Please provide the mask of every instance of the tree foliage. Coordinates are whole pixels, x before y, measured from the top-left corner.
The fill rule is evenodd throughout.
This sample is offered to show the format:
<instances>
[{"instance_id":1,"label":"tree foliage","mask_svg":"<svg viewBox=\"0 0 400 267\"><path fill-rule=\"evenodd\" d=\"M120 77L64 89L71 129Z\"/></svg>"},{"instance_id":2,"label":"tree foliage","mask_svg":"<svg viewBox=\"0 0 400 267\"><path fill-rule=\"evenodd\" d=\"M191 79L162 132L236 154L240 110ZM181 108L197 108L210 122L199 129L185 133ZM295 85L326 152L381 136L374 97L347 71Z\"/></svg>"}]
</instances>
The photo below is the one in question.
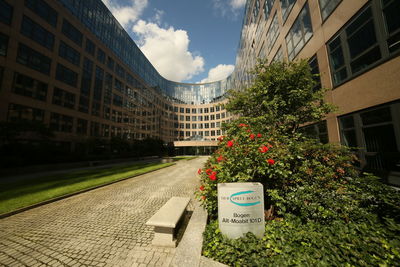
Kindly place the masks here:
<instances>
[{"instance_id":1,"label":"tree foliage","mask_svg":"<svg viewBox=\"0 0 400 267\"><path fill-rule=\"evenodd\" d=\"M323 94L324 90L312 90L315 84L306 61L296 63L275 63L266 68L262 63L257 67L255 84L246 90L232 94L227 108L232 112L242 116L226 125L226 136L219 137L219 147L202 168L198 170L201 182L197 195L207 210L211 219L204 235L203 254L233 266L265 266L300 265L309 266L320 265L349 266L392 265L400 262L399 238L400 222L400 194L392 188L381 183L378 178L368 174L360 174L354 164L357 160L350 150L344 146L330 144L324 145L297 132L298 127L303 123L320 120L328 112L333 110L332 106L324 102ZM266 234L261 240L249 233L245 237L235 240L231 240L223 236L218 229L217 183L258 182L264 185L265 210L269 209L266 225Z\"/></svg>"},{"instance_id":2,"label":"tree foliage","mask_svg":"<svg viewBox=\"0 0 400 267\"><path fill-rule=\"evenodd\" d=\"M309 65L307 61L303 60L298 62L275 62L267 66L265 61L260 61L253 72L256 76L255 80L253 85L245 90L241 91L231 91L227 110L244 118L256 119L261 123L286 132L292 133L296 132L300 125L309 122L319 121L328 113L334 110L334 107L324 101L326 89L316 87L315 75L311 74Z\"/></svg>"}]
</instances>

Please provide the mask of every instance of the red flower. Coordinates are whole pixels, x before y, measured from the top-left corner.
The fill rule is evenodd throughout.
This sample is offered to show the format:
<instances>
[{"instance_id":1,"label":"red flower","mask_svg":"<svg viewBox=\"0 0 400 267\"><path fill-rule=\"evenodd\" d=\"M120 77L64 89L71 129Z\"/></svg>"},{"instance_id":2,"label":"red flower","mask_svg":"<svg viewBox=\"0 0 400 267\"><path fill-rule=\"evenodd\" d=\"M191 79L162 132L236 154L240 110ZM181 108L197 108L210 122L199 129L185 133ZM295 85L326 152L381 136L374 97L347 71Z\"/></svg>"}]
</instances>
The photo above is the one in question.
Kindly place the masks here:
<instances>
[{"instance_id":1,"label":"red flower","mask_svg":"<svg viewBox=\"0 0 400 267\"><path fill-rule=\"evenodd\" d=\"M206 196L201 196L202 200L205 200L206 198Z\"/></svg>"},{"instance_id":2,"label":"red flower","mask_svg":"<svg viewBox=\"0 0 400 267\"><path fill-rule=\"evenodd\" d=\"M221 161L225 160L225 159L221 154L217 159L218 162L222 162Z\"/></svg>"},{"instance_id":3,"label":"red flower","mask_svg":"<svg viewBox=\"0 0 400 267\"><path fill-rule=\"evenodd\" d=\"M267 146L263 145L263 146L259 148L259 151L262 153L266 153L269 149Z\"/></svg>"},{"instance_id":4,"label":"red flower","mask_svg":"<svg viewBox=\"0 0 400 267\"><path fill-rule=\"evenodd\" d=\"M341 174L342 176L345 172L345 170L344 169L339 167L339 168L336 169L337 173Z\"/></svg>"},{"instance_id":5,"label":"red flower","mask_svg":"<svg viewBox=\"0 0 400 267\"><path fill-rule=\"evenodd\" d=\"M205 187L202 185L198 188L202 191L204 191Z\"/></svg>"},{"instance_id":6,"label":"red flower","mask_svg":"<svg viewBox=\"0 0 400 267\"><path fill-rule=\"evenodd\" d=\"M252 130L248 129L247 132L250 133L251 131Z\"/></svg>"},{"instance_id":7,"label":"red flower","mask_svg":"<svg viewBox=\"0 0 400 267\"><path fill-rule=\"evenodd\" d=\"M250 134L250 139L253 140L255 139L255 135L254 134Z\"/></svg>"},{"instance_id":8,"label":"red flower","mask_svg":"<svg viewBox=\"0 0 400 267\"><path fill-rule=\"evenodd\" d=\"M212 172L211 175L209 175L210 180L215 181L217 179L216 174L217 176L217 172Z\"/></svg>"},{"instance_id":9,"label":"red flower","mask_svg":"<svg viewBox=\"0 0 400 267\"><path fill-rule=\"evenodd\" d=\"M243 123L241 123L237 126L242 127L248 127L248 125Z\"/></svg>"},{"instance_id":10,"label":"red flower","mask_svg":"<svg viewBox=\"0 0 400 267\"><path fill-rule=\"evenodd\" d=\"M209 168L209 169L206 170L207 175L210 175L212 171L213 170Z\"/></svg>"},{"instance_id":11,"label":"red flower","mask_svg":"<svg viewBox=\"0 0 400 267\"><path fill-rule=\"evenodd\" d=\"M233 144L233 140L231 140L227 142L227 147L232 147L234 143Z\"/></svg>"},{"instance_id":12,"label":"red flower","mask_svg":"<svg viewBox=\"0 0 400 267\"><path fill-rule=\"evenodd\" d=\"M258 138L261 138L262 136L259 132L257 135Z\"/></svg>"},{"instance_id":13,"label":"red flower","mask_svg":"<svg viewBox=\"0 0 400 267\"><path fill-rule=\"evenodd\" d=\"M198 174L200 175L202 171L200 167L198 170Z\"/></svg>"},{"instance_id":14,"label":"red flower","mask_svg":"<svg viewBox=\"0 0 400 267\"><path fill-rule=\"evenodd\" d=\"M274 165L275 163L276 162L272 159L268 159L267 161L269 165Z\"/></svg>"}]
</instances>

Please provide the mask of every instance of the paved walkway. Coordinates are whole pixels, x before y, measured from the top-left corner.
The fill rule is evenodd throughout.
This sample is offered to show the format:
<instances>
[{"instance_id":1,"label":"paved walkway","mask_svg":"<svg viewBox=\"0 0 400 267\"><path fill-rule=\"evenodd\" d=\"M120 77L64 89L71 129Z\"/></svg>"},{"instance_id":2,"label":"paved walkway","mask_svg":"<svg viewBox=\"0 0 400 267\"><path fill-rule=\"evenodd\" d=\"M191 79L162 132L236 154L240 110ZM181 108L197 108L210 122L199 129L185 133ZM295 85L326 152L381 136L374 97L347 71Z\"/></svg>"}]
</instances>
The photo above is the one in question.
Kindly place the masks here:
<instances>
[{"instance_id":1,"label":"paved walkway","mask_svg":"<svg viewBox=\"0 0 400 267\"><path fill-rule=\"evenodd\" d=\"M146 226L145 222L172 196L188 196L193 198L193 193L199 183L196 174L197 169L205 162L206 158L203 157L188 161L179 161L176 165L75 196L43 206L0 220L0 266L169 266L176 250L172 248L156 248L151 246L151 241L153 237L152 227Z\"/></svg>"}]
</instances>

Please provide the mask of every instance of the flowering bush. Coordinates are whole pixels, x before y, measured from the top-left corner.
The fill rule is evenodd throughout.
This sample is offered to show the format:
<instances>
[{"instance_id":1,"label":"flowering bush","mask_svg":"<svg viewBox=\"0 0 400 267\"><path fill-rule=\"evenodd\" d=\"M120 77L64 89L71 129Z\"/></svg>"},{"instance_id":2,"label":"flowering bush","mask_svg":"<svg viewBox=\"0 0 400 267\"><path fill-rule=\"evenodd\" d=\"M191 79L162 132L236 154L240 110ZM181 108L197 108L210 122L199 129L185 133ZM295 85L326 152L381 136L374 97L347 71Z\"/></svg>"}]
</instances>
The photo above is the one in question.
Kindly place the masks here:
<instances>
[{"instance_id":1,"label":"flowering bush","mask_svg":"<svg viewBox=\"0 0 400 267\"><path fill-rule=\"evenodd\" d=\"M400 194L390 187L382 184L377 178L370 175L360 175L353 163L356 159L349 149L338 145L324 145L302 136L297 130L302 123L319 120L333 107L323 102L323 90L315 92L313 78L309 71L307 62L273 63L267 68L261 64L254 85L246 90L235 93L227 106L229 111L241 115L241 118L226 125L226 136L218 137L219 147L199 172L201 183L197 195L207 210L211 220L204 234L203 254L228 264L237 266L296 265L312 266L317 265L392 265L400 261ZM264 199L266 214L266 234L261 240L250 233L236 241L228 239L219 232L217 219L217 184L229 182L261 182L264 187Z\"/></svg>"}]
</instances>

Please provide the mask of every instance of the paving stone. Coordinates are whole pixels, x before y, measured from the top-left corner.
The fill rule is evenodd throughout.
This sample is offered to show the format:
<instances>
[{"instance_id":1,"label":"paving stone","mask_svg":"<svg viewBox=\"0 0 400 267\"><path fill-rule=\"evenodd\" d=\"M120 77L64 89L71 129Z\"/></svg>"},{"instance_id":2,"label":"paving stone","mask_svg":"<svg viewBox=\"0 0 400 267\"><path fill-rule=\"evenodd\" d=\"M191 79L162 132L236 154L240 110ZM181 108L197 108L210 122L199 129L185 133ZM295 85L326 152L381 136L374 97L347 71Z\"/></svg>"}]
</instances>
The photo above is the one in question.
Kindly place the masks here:
<instances>
[{"instance_id":1,"label":"paving stone","mask_svg":"<svg viewBox=\"0 0 400 267\"><path fill-rule=\"evenodd\" d=\"M153 228L145 225L146 221L164 204L173 196L194 198L193 192L198 186L197 170L205 162L206 158L203 157L188 161L180 161L174 166L130 179L23 212L0 220L0 266L54 266L80 266L84 265L99 266L144 266L148 264L156 266L169 266L176 249L170 249L154 247L150 244L153 238ZM23 263L15 260L23 258Z\"/></svg>"}]
</instances>

